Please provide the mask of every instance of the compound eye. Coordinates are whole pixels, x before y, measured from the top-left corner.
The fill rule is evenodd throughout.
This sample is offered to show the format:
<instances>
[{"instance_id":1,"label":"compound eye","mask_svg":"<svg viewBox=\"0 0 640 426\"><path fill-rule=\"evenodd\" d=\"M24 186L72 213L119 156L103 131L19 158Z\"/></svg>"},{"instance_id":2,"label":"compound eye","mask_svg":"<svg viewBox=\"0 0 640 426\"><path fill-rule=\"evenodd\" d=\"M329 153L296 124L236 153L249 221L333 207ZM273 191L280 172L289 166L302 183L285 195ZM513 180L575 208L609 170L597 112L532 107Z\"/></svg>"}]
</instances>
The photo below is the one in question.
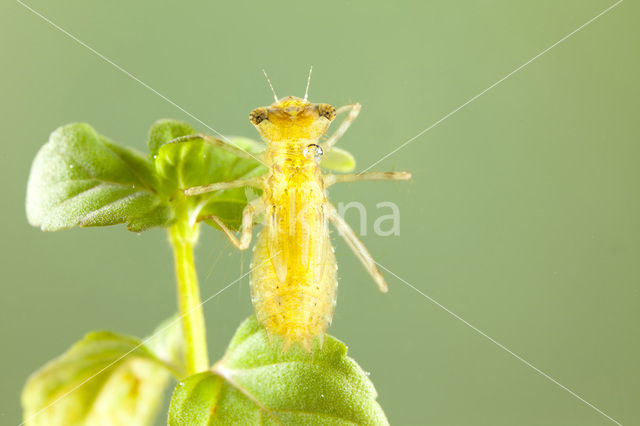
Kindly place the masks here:
<instances>
[{"instance_id":1,"label":"compound eye","mask_svg":"<svg viewBox=\"0 0 640 426\"><path fill-rule=\"evenodd\" d=\"M316 163L320 163L323 154L323 150L319 145L315 144L310 144L305 147L303 151L303 155L308 159L313 159Z\"/></svg>"},{"instance_id":2,"label":"compound eye","mask_svg":"<svg viewBox=\"0 0 640 426\"><path fill-rule=\"evenodd\" d=\"M265 107L261 107L252 111L249 116L249 120L250 120L252 124L257 125L261 123L263 121L268 119L268 112L266 108Z\"/></svg>"},{"instance_id":3,"label":"compound eye","mask_svg":"<svg viewBox=\"0 0 640 426\"><path fill-rule=\"evenodd\" d=\"M332 106L328 104L318 104L318 109L319 115L326 118L330 121L331 121L335 118L336 114L336 109Z\"/></svg>"}]
</instances>

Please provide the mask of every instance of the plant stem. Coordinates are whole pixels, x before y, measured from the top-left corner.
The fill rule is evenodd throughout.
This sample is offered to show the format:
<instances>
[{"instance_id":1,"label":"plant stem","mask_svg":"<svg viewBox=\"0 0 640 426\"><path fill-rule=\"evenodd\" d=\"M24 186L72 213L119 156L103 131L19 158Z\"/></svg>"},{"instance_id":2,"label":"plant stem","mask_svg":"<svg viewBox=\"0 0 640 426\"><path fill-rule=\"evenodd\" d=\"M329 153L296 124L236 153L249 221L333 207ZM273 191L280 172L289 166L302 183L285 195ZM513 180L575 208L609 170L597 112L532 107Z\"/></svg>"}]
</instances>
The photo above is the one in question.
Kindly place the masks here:
<instances>
[{"instance_id":1,"label":"plant stem","mask_svg":"<svg viewBox=\"0 0 640 426\"><path fill-rule=\"evenodd\" d=\"M204 318L201 302L198 282L194 262L193 247L198 238L198 225L190 225L185 214L184 218L180 218L176 224L169 228L169 239L174 251L175 268L177 281L177 288L179 311L181 316L186 350L186 364L187 374L191 375L208 369L209 365Z\"/></svg>"}]
</instances>

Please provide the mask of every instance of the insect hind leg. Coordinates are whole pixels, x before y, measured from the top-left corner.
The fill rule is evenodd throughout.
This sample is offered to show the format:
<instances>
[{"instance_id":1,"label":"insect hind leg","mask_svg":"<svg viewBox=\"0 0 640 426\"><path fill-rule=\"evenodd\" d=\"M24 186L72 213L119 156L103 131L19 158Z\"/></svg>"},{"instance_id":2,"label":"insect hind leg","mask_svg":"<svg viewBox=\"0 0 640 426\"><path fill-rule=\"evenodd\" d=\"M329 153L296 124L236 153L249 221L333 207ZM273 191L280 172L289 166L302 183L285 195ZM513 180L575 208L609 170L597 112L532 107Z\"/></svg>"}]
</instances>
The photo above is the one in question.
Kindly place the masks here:
<instances>
[{"instance_id":1,"label":"insect hind leg","mask_svg":"<svg viewBox=\"0 0 640 426\"><path fill-rule=\"evenodd\" d=\"M249 246L252 238L253 224L254 216L264 210L264 204L261 198L258 198L248 203L245 207L242 214L241 235L239 240L230 228L216 215L210 215L200 218L199 221L206 220L213 220L220 228L235 247L241 250L246 250Z\"/></svg>"},{"instance_id":2,"label":"insect hind leg","mask_svg":"<svg viewBox=\"0 0 640 426\"><path fill-rule=\"evenodd\" d=\"M388 286L385 280L373 259L365 246L349 225L338 213L333 205L329 205L329 219L338 230L349 246L356 255L377 284L381 292L388 292Z\"/></svg>"}]
</instances>

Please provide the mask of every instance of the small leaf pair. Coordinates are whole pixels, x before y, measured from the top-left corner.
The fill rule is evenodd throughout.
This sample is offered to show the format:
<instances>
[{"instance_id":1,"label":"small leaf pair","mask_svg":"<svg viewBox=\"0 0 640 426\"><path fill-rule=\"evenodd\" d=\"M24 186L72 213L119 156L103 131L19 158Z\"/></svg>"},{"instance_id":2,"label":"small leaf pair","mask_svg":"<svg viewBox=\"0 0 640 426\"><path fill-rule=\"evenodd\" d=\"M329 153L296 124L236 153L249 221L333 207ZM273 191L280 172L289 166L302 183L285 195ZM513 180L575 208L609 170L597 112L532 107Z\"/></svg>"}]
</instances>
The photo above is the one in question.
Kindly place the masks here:
<instances>
[{"instance_id":1,"label":"small leaf pair","mask_svg":"<svg viewBox=\"0 0 640 426\"><path fill-rule=\"evenodd\" d=\"M103 226L124 223L130 231L140 232L152 227L167 227L175 221L176 211L186 208L190 214L196 209L203 214L216 214L232 228L238 227L241 212L248 199L243 189L214 192L184 199L180 192L188 187L244 178L264 173L266 169L256 160L240 158L220 148L199 140L171 143L175 138L196 133L188 124L172 120L161 120L152 126L148 143L151 154L146 156L135 150L121 146L98 134L91 126L81 123L64 126L53 132L48 143L41 148L33 163L28 183L26 208L29 223L46 231L54 231L79 226ZM233 140L234 144L250 152L260 152L263 146L249 139L238 138Z\"/></svg>"}]
</instances>

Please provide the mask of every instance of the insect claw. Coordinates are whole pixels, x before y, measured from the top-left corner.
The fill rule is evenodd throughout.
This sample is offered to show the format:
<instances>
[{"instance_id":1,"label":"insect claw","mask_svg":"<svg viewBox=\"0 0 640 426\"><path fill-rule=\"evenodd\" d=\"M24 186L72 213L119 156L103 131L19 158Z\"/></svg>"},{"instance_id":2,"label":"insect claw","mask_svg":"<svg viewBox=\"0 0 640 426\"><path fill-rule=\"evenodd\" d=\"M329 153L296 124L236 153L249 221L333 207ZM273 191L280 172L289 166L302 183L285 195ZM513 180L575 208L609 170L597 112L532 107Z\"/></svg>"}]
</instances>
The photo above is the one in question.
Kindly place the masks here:
<instances>
[{"instance_id":1,"label":"insect claw","mask_svg":"<svg viewBox=\"0 0 640 426\"><path fill-rule=\"evenodd\" d=\"M310 338L304 338L306 339L301 339L299 342L300 344L307 353L311 353L311 343L312 339Z\"/></svg>"},{"instance_id":2,"label":"insect claw","mask_svg":"<svg viewBox=\"0 0 640 426\"><path fill-rule=\"evenodd\" d=\"M324 342L325 333L320 333L317 337L319 345L319 348L322 349Z\"/></svg>"},{"instance_id":3,"label":"insect claw","mask_svg":"<svg viewBox=\"0 0 640 426\"><path fill-rule=\"evenodd\" d=\"M287 350L291 347L294 342L294 340L290 338L286 338L283 344L282 350L282 354L286 353Z\"/></svg>"},{"instance_id":4,"label":"insect claw","mask_svg":"<svg viewBox=\"0 0 640 426\"><path fill-rule=\"evenodd\" d=\"M264 329L265 333L265 337L267 342L270 347L273 345L273 337L272 335L266 327Z\"/></svg>"}]
</instances>

